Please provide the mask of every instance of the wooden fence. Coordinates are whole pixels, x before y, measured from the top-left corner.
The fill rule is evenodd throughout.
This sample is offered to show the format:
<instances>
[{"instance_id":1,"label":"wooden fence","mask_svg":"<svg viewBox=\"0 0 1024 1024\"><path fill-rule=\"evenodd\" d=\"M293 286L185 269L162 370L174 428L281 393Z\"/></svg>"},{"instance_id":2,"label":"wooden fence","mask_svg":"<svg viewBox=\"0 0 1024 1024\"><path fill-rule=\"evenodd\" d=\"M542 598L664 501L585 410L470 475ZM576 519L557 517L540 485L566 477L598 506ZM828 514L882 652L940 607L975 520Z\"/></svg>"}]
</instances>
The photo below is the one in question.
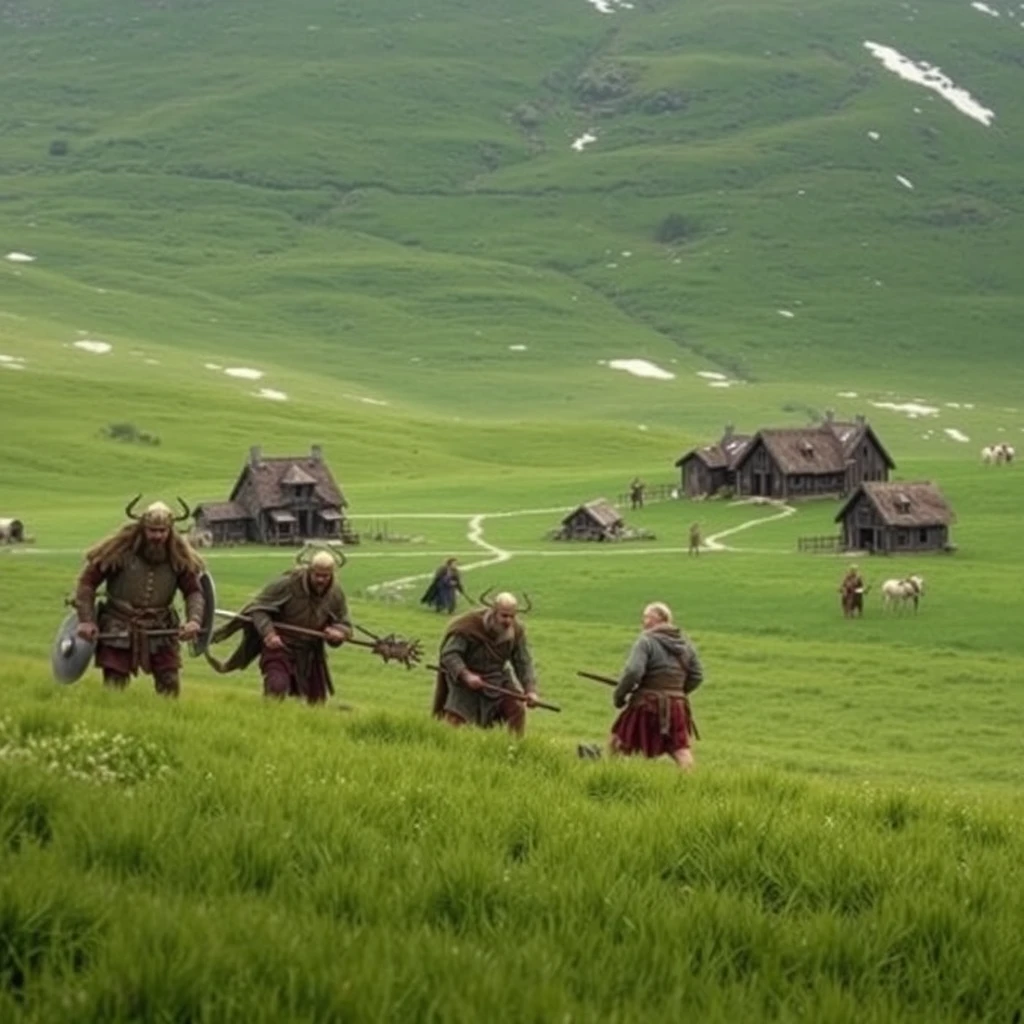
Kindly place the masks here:
<instances>
[{"instance_id":1,"label":"wooden fence","mask_svg":"<svg viewBox=\"0 0 1024 1024\"><path fill-rule=\"evenodd\" d=\"M831 554L838 553L843 550L843 537L838 535L826 535L824 536L815 536L801 537L797 539L797 548L799 552L818 554L824 553Z\"/></svg>"},{"instance_id":2,"label":"wooden fence","mask_svg":"<svg viewBox=\"0 0 1024 1024\"><path fill-rule=\"evenodd\" d=\"M678 494L679 484L659 484L645 487L643 499L645 505L675 499ZM617 495L616 504L619 508L629 509L631 505L631 494L627 491Z\"/></svg>"}]
</instances>

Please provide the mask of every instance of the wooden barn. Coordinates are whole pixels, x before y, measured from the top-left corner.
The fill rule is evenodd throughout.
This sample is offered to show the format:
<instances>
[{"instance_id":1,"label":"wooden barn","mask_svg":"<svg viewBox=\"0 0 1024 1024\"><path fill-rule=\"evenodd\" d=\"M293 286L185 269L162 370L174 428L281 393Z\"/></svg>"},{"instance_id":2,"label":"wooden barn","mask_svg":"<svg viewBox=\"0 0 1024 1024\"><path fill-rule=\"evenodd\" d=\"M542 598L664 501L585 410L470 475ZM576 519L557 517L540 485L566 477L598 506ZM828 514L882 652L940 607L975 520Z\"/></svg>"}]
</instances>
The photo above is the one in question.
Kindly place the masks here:
<instances>
[{"instance_id":1,"label":"wooden barn","mask_svg":"<svg viewBox=\"0 0 1024 1024\"><path fill-rule=\"evenodd\" d=\"M625 524L617 509L604 498L600 498L581 505L563 519L558 534L558 539L596 541L615 540L621 538L625 530Z\"/></svg>"},{"instance_id":2,"label":"wooden barn","mask_svg":"<svg viewBox=\"0 0 1024 1024\"><path fill-rule=\"evenodd\" d=\"M675 462L682 472L682 491L688 497L711 496L726 486L738 497L764 497L783 500L828 496L841 497L850 493L865 481L886 481L895 464L863 415L851 422L837 421L829 412L819 425L805 428L762 428L753 435L737 435L729 426L719 443L692 450Z\"/></svg>"},{"instance_id":3,"label":"wooden barn","mask_svg":"<svg viewBox=\"0 0 1024 1024\"><path fill-rule=\"evenodd\" d=\"M260 447L253 447L226 502L204 502L195 509L195 527L197 535L206 534L213 544L254 542L269 544L298 544L310 539L342 540L349 536L344 513L347 503L323 457L321 446L313 445L308 456L265 457Z\"/></svg>"},{"instance_id":4,"label":"wooden barn","mask_svg":"<svg viewBox=\"0 0 1024 1024\"><path fill-rule=\"evenodd\" d=\"M955 518L953 511L935 484L928 482L864 482L855 490L836 517L836 522L840 523L843 547L848 550L865 550L873 553L896 554L904 552L951 551L949 529Z\"/></svg>"}]
</instances>

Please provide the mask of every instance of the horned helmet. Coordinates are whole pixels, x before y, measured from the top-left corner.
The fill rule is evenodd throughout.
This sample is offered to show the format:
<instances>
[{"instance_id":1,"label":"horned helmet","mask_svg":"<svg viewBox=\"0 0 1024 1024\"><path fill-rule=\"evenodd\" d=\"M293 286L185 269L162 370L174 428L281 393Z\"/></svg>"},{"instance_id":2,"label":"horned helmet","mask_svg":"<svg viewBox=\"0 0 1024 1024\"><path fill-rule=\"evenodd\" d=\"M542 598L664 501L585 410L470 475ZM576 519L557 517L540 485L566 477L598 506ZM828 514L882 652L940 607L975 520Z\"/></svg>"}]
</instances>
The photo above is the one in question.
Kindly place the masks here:
<instances>
[{"instance_id":1,"label":"horned helmet","mask_svg":"<svg viewBox=\"0 0 1024 1024\"><path fill-rule=\"evenodd\" d=\"M129 519L142 523L147 526L171 528L176 524L190 520L192 512L188 505L179 496L177 500L183 511L182 515L176 515L171 507L161 501L156 501L147 506L141 515L134 511L141 498L140 493L126 506L125 513Z\"/></svg>"}]
</instances>

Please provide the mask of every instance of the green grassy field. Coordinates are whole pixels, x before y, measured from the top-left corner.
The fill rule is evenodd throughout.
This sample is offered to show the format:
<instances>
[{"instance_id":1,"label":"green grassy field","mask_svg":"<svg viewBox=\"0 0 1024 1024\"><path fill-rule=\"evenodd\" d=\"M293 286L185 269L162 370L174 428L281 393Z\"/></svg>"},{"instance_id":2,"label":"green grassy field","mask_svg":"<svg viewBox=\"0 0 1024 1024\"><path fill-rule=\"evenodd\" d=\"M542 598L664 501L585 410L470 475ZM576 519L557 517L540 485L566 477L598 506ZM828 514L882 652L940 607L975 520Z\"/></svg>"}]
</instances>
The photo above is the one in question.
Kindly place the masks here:
<instances>
[{"instance_id":1,"label":"green grassy field","mask_svg":"<svg viewBox=\"0 0 1024 1024\"><path fill-rule=\"evenodd\" d=\"M0 8L0 516L21 516L35 541L0 555L0 1021L650 1021L1017 1021L1024 1012L1024 877L1020 467L982 467L980 447L1024 434L1020 51L1024 10L991 16L957 0L919 7L825 0L728 5L645 0L604 15L584 0L498 0L479 10L458 0L217 4L13 0ZM275 455L303 452L322 443L364 538L342 573L357 622L422 638L431 658L444 625L417 600L439 559L457 552L472 596L490 585L531 594L529 628L543 692L562 713L532 712L526 740L446 730L428 718L432 679L345 648L332 655L339 695L328 709L264 705L256 672L224 678L189 660L179 703L159 702L141 678L124 694L104 693L93 671L71 688L50 681L47 653L86 545L119 524L128 498L225 499L252 443ZM796 538L833 532L834 501L775 508L667 501L625 515L657 539L616 546L561 545L545 538L567 508L598 495L614 499L636 473L653 485L676 481L675 458L723 429L805 423L825 410L868 415L906 478L937 480L956 510L955 555L863 561L872 589L863 621L843 620L835 593L846 560L797 554ZM618 672L648 600L668 600L701 652L708 680L696 696L699 771L682 779L666 764L579 762L575 744L604 742L613 714L609 691L574 674ZM881 67L865 40L936 65L996 114L989 128ZM222 606L237 607L293 554L241 547L208 553ZM883 614L880 581L916 571L927 580L918 615ZM615 359L647 359L674 377L646 380L608 366ZM690 522L727 549L686 557ZM110 440L116 423L159 437L157 446Z\"/></svg>"}]
</instances>

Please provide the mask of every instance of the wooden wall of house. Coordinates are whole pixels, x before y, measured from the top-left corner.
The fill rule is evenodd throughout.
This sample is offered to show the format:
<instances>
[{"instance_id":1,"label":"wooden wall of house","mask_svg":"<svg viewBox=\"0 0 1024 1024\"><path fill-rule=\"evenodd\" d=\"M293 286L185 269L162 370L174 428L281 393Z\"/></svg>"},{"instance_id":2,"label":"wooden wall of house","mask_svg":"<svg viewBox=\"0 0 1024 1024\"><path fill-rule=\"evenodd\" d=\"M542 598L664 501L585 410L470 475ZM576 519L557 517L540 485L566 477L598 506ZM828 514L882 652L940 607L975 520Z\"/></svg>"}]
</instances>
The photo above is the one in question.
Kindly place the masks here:
<instances>
[{"instance_id":1,"label":"wooden wall of house","mask_svg":"<svg viewBox=\"0 0 1024 1024\"><path fill-rule=\"evenodd\" d=\"M869 434L865 436L850 455L850 477L848 485L850 492L865 481L888 481L889 471L888 465L881 451Z\"/></svg>"},{"instance_id":2,"label":"wooden wall of house","mask_svg":"<svg viewBox=\"0 0 1024 1024\"><path fill-rule=\"evenodd\" d=\"M248 512L249 516L255 519L259 512L259 502L250 470L246 472L237 494L233 500Z\"/></svg>"},{"instance_id":3,"label":"wooden wall of house","mask_svg":"<svg viewBox=\"0 0 1024 1024\"><path fill-rule=\"evenodd\" d=\"M893 554L944 550L948 543L948 526L912 527L886 527L886 553Z\"/></svg>"},{"instance_id":4,"label":"wooden wall of house","mask_svg":"<svg viewBox=\"0 0 1024 1024\"><path fill-rule=\"evenodd\" d=\"M729 474L725 468L719 468L711 469L698 458L691 458L681 468L681 483L682 493L689 498L694 498L714 494L727 485Z\"/></svg>"},{"instance_id":5,"label":"wooden wall of house","mask_svg":"<svg viewBox=\"0 0 1024 1024\"><path fill-rule=\"evenodd\" d=\"M786 477L785 486L786 496L791 498L829 496L841 496L847 492L846 479L846 473L834 474L792 474Z\"/></svg>"},{"instance_id":6,"label":"wooden wall of house","mask_svg":"<svg viewBox=\"0 0 1024 1024\"><path fill-rule=\"evenodd\" d=\"M736 496L760 496L781 498L783 494L784 478L779 468L762 442L758 441L736 473Z\"/></svg>"},{"instance_id":7,"label":"wooden wall of house","mask_svg":"<svg viewBox=\"0 0 1024 1024\"><path fill-rule=\"evenodd\" d=\"M844 546L847 550L884 550L885 539L885 525L875 508L865 496L861 495L855 503L848 508L842 523L842 531ZM870 530L870 540L865 532Z\"/></svg>"}]
</instances>

